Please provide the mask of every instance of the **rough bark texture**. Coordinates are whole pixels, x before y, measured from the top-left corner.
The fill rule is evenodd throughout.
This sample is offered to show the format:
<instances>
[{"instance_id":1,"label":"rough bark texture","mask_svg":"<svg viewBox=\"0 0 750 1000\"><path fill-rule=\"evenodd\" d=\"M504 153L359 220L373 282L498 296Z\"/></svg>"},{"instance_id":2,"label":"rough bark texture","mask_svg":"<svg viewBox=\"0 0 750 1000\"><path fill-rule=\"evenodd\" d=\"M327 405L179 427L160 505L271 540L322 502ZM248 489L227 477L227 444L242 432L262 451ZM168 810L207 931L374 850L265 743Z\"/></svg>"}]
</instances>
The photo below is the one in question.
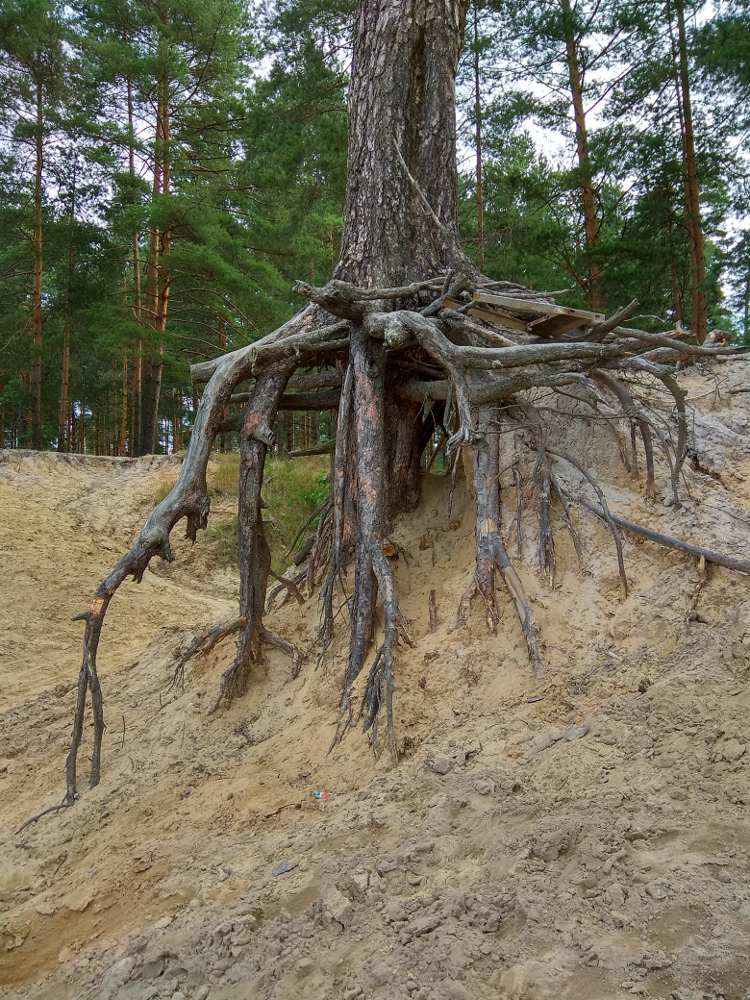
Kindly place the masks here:
<instances>
[{"instance_id":1,"label":"rough bark texture","mask_svg":"<svg viewBox=\"0 0 750 1000\"><path fill-rule=\"evenodd\" d=\"M241 572L240 597L240 615L247 620L240 633L235 661L222 678L221 697L242 693L246 690L251 665L259 659L262 623L271 558L262 518L263 503L261 494L267 449L275 444L272 427L279 402L287 382L297 364L295 358L282 360L270 366L257 381L254 391L245 411L240 438L240 485L238 519L239 525L239 553Z\"/></svg>"},{"instance_id":2,"label":"rough bark texture","mask_svg":"<svg viewBox=\"0 0 750 1000\"><path fill-rule=\"evenodd\" d=\"M404 284L413 278L436 275L460 263L474 270L460 248L457 221L457 173L455 151L454 77L462 45L468 0L406 0L402 3L383 0L358 3L355 28L354 58L349 97L348 179L341 252L336 276L369 288Z\"/></svg>"}]
</instances>

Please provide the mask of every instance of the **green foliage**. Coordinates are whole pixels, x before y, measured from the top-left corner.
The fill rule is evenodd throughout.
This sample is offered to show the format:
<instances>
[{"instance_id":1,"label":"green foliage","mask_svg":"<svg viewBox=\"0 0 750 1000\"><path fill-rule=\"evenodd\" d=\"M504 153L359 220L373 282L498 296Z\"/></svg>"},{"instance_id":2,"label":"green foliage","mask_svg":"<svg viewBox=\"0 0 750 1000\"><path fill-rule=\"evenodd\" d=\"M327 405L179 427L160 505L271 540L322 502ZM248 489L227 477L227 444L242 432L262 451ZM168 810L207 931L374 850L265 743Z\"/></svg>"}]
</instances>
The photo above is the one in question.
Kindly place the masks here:
<instances>
[{"instance_id":1,"label":"green foliage","mask_svg":"<svg viewBox=\"0 0 750 1000\"><path fill-rule=\"evenodd\" d=\"M189 364L249 343L286 320L299 305L289 288L299 276L320 284L330 277L338 255L346 176L346 94L354 0L279 0L259 7L246 0L184 0L172 6L124 0L8 0L0 6L0 422L5 443L28 444L32 346L35 148L40 135L44 147L42 215L43 275L42 399L45 441L56 447L64 340L70 335L69 398L73 422L88 447L111 451L133 394L137 350L162 361L161 434L189 421L194 404ZM588 130L585 162L595 191L602 293L608 312L637 296L644 314L689 322L691 266L685 206L681 124L675 97L674 0L474 0L467 21L467 45L458 75L460 154L463 162L460 225L469 253L478 250L477 195L473 153L478 128L483 144L484 268L490 277L516 280L537 288L572 288L568 304L583 304L593 250L587 243L581 201L582 170L571 102L570 52L578 59ZM747 0L715 5L684 0L711 323L750 336L746 218L750 11ZM149 235L170 233L169 253L160 258L161 276L171 284L166 332L154 334L145 310ZM157 139L155 110L159 93L168 95L170 139ZM153 163L166 153L170 166L169 185L154 192Z\"/></svg>"},{"instance_id":2,"label":"green foliage","mask_svg":"<svg viewBox=\"0 0 750 1000\"><path fill-rule=\"evenodd\" d=\"M286 565L284 557L296 534L331 492L325 457L310 457L302 459L285 459L269 457L266 462L263 498L267 506L264 515L266 534L272 556L272 564L275 571L281 573ZM220 499L237 498L239 491L239 456L236 452L223 455L215 455L210 468L208 482L210 493ZM210 525L207 534L212 544L215 558L223 565L236 565L238 556L238 520L236 516L228 520L220 520ZM172 484L165 484L163 497L160 490L158 496L161 500L169 491ZM316 528L317 517L310 521L310 532Z\"/></svg>"}]
</instances>

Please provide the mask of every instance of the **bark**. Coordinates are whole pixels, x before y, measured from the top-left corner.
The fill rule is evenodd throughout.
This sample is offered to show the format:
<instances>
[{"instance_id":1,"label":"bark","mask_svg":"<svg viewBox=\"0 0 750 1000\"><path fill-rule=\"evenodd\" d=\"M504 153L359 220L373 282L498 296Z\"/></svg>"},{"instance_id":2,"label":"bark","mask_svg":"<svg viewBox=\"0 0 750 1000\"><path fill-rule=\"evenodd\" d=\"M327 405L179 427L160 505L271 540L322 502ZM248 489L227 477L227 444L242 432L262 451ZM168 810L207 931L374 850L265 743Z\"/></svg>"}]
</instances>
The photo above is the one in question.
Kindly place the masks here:
<instances>
[{"instance_id":1,"label":"bark","mask_svg":"<svg viewBox=\"0 0 750 1000\"><path fill-rule=\"evenodd\" d=\"M706 284L706 264L693 124L683 0L675 0L678 33L677 52L678 56L677 93L680 112L685 198L690 246L692 307L691 326L700 344L705 341L708 330Z\"/></svg>"},{"instance_id":2,"label":"bark","mask_svg":"<svg viewBox=\"0 0 750 1000\"><path fill-rule=\"evenodd\" d=\"M43 428L41 386L43 318L43 242L42 211L44 154L43 143L43 86L40 80L36 88L35 182L34 189L34 272L32 337L33 341L33 355L31 385L32 409L32 448L39 450L43 445Z\"/></svg>"},{"instance_id":3,"label":"bark","mask_svg":"<svg viewBox=\"0 0 750 1000\"><path fill-rule=\"evenodd\" d=\"M589 152L588 134L583 96L584 92L583 76L579 59L578 44L574 33L570 0L561 0L566 32L566 58L574 119L576 144L587 251L589 255L587 298L592 308L598 311L602 306L601 282L602 268L597 252L600 238L600 224L597 211L596 194L593 182Z\"/></svg>"},{"instance_id":4,"label":"bark","mask_svg":"<svg viewBox=\"0 0 750 1000\"><path fill-rule=\"evenodd\" d=\"M473 9L474 59L475 119L476 180L477 255L477 262L480 270L484 270L484 220L482 138L482 110L480 84L480 63L478 18L476 2Z\"/></svg>"},{"instance_id":5,"label":"bark","mask_svg":"<svg viewBox=\"0 0 750 1000\"><path fill-rule=\"evenodd\" d=\"M415 278L439 274L460 264L473 273L474 267L460 248L457 220L457 173L455 151L455 72L462 45L468 0L408 0L398 5L389 0L372 0L358 3L355 27L354 57L349 95L349 130L348 173L341 250L336 276L369 288L404 284Z\"/></svg>"},{"instance_id":6,"label":"bark","mask_svg":"<svg viewBox=\"0 0 750 1000\"><path fill-rule=\"evenodd\" d=\"M258 379L244 415L240 439L240 483L238 521L241 580L240 587L240 616L246 619L240 633L235 661L222 677L220 698L241 694L246 690L252 664L258 661L264 629L262 623L271 558L263 524L262 511L264 505L261 495L266 452L274 443L272 428L279 402L287 382L297 365L296 358L291 358L272 364Z\"/></svg>"}]
</instances>

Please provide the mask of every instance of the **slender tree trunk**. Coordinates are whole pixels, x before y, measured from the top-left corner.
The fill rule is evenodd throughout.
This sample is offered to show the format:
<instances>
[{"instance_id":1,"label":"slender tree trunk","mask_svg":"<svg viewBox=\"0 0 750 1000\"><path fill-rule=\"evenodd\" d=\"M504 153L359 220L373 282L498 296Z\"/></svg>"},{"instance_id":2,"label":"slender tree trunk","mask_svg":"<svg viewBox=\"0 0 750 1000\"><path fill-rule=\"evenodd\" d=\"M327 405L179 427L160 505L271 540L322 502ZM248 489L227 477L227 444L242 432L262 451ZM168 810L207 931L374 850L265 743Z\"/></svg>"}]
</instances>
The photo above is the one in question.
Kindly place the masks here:
<instances>
[{"instance_id":1,"label":"slender tree trunk","mask_svg":"<svg viewBox=\"0 0 750 1000\"><path fill-rule=\"evenodd\" d=\"M33 305L33 362L31 383L32 407L32 448L39 450L43 445L43 431L41 385L43 316L43 233L42 229L43 159L43 92L42 83L38 81L36 92L36 127L35 150L36 156L34 198L34 282Z\"/></svg>"},{"instance_id":2,"label":"slender tree trunk","mask_svg":"<svg viewBox=\"0 0 750 1000\"><path fill-rule=\"evenodd\" d=\"M131 456L141 454L140 445L142 398L142 362L143 342L141 336L136 336L132 370L132 388L130 402L130 439L129 452ZM133 280L133 313L139 327L142 321L141 277L139 233L135 228L131 236ZM135 139L132 79L127 76L126 83L127 94L129 171L132 181L136 176L134 151ZM124 34L124 42L128 41L127 30Z\"/></svg>"},{"instance_id":3,"label":"slender tree trunk","mask_svg":"<svg viewBox=\"0 0 750 1000\"><path fill-rule=\"evenodd\" d=\"M76 161L74 158L71 196L70 215L70 227L68 261L68 269L65 299L65 315L63 335L62 367L60 397L58 413L58 452L69 451L69 442L67 438L67 415L69 384L70 350L72 317L71 312L71 293L73 280L74 262L74 253L73 236L75 221L76 183Z\"/></svg>"},{"instance_id":4,"label":"slender tree trunk","mask_svg":"<svg viewBox=\"0 0 750 1000\"><path fill-rule=\"evenodd\" d=\"M574 117L576 145L587 250L589 257L587 298L592 308L599 309L603 303L601 291L602 269L598 253L600 238L600 224L597 211L596 194L592 178L586 117L583 96L584 90L583 75L580 65L578 47L573 28L570 0L561 0L566 33L566 58Z\"/></svg>"},{"instance_id":5,"label":"slender tree trunk","mask_svg":"<svg viewBox=\"0 0 750 1000\"><path fill-rule=\"evenodd\" d=\"M171 233L168 229L162 232L156 227L151 228L147 274L146 305L149 320L153 333L153 340L144 359L142 382L142 410L140 452L144 454L154 450L157 436L159 407L163 370L163 339L167 324L170 284L170 277L165 274L163 260L171 253ZM154 200L170 192L170 172L168 142L170 137L168 80L163 80L159 82L155 148L153 195Z\"/></svg>"},{"instance_id":6,"label":"slender tree trunk","mask_svg":"<svg viewBox=\"0 0 750 1000\"><path fill-rule=\"evenodd\" d=\"M68 285L66 291L65 317L63 335L62 368L61 378L60 401L58 413L58 452L66 452L70 450L67 434L67 415L69 384L71 325L70 298L70 287L72 279L73 263L73 247L72 242L69 248Z\"/></svg>"},{"instance_id":7,"label":"slender tree trunk","mask_svg":"<svg viewBox=\"0 0 750 1000\"><path fill-rule=\"evenodd\" d=\"M675 0L678 35L677 50L678 60L676 84L680 114L686 213L688 222L688 234L690 243L692 307L691 326L700 344L704 342L708 332L705 252L695 147L683 0Z\"/></svg>"},{"instance_id":8,"label":"slender tree trunk","mask_svg":"<svg viewBox=\"0 0 750 1000\"><path fill-rule=\"evenodd\" d=\"M122 390L118 452L119 456L125 456L126 452L127 442L128 414L129 410L128 401L128 380L129 376L128 367L128 356L126 351L123 356Z\"/></svg>"},{"instance_id":9,"label":"slender tree trunk","mask_svg":"<svg viewBox=\"0 0 750 1000\"><path fill-rule=\"evenodd\" d=\"M475 123L476 175L476 208L477 230L477 260L480 271L484 269L484 247L485 243L484 232L483 170L482 149L482 111L480 81L480 62L478 20L477 6L475 2L473 12L474 54Z\"/></svg>"}]
</instances>

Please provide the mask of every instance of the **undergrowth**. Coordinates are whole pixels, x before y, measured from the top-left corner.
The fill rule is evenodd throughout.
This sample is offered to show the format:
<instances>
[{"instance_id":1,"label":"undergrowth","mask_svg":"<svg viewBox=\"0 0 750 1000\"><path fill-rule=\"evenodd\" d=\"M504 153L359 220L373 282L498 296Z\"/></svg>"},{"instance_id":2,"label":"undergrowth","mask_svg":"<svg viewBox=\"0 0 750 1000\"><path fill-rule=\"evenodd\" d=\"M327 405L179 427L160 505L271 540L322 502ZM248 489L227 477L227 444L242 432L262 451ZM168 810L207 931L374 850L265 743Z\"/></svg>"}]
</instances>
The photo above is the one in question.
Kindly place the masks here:
<instances>
[{"instance_id":1,"label":"undergrowth","mask_svg":"<svg viewBox=\"0 0 750 1000\"><path fill-rule=\"evenodd\" d=\"M270 458L266 460L263 499L268 506L263 512L267 538L271 551L273 569L279 574L288 564L284 557L297 532L327 496L330 488L329 479L330 460L325 455L298 459ZM237 499L239 494L239 453L214 454L209 467L208 489L216 507L221 500ZM213 512L206 534L218 564L236 566L238 561L238 515L227 518ZM174 484L174 480L166 480L154 494L154 506L162 501L168 494ZM317 526L317 518L310 523L309 533Z\"/></svg>"}]
</instances>

